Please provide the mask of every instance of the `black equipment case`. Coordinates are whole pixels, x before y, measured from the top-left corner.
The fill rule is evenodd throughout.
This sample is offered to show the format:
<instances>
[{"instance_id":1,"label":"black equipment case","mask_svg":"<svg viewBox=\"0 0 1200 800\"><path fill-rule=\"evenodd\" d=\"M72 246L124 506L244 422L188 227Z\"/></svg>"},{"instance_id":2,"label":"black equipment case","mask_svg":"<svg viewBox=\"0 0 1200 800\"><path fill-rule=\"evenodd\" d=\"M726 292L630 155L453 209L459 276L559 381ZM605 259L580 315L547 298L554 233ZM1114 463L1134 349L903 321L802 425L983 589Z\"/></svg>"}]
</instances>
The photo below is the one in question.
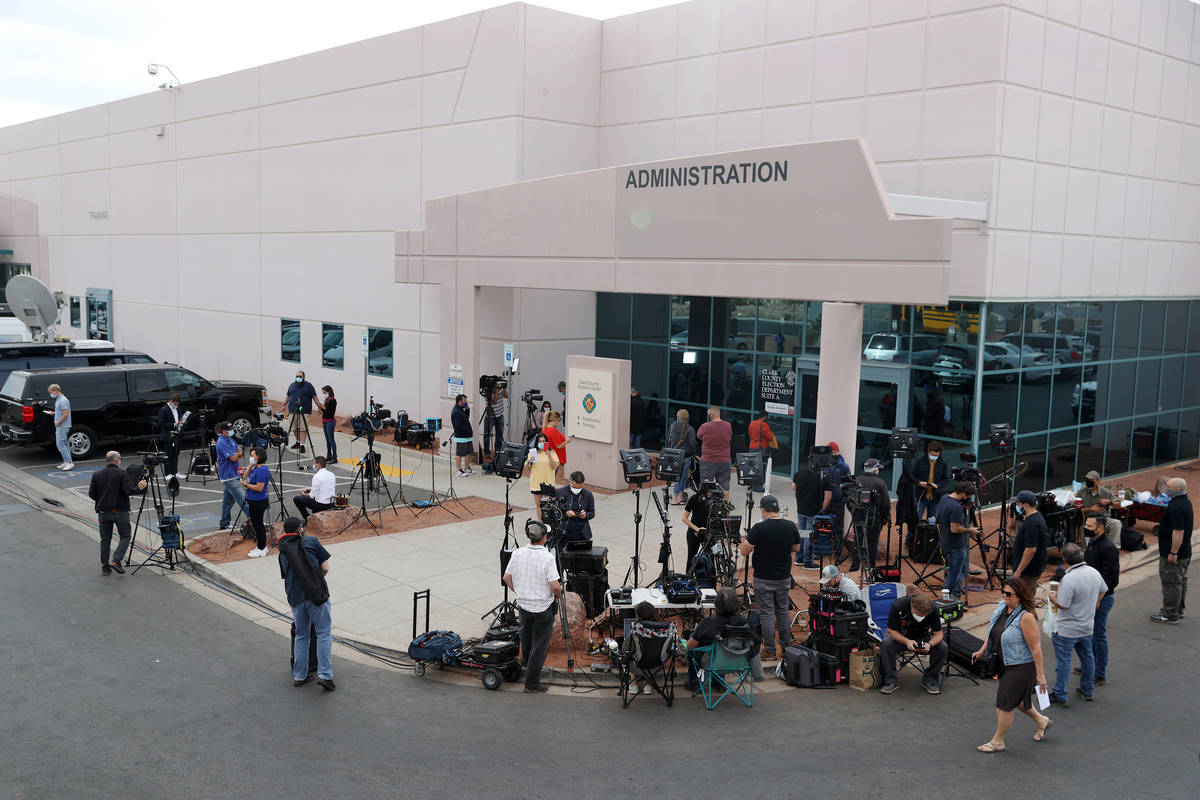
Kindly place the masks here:
<instances>
[{"instance_id":1,"label":"black equipment case","mask_svg":"<svg viewBox=\"0 0 1200 800\"><path fill-rule=\"evenodd\" d=\"M590 548L577 550L566 548L561 552L561 560L563 572L570 572L592 575L599 575L606 572L608 562L607 547L594 545Z\"/></svg>"},{"instance_id":2,"label":"black equipment case","mask_svg":"<svg viewBox=\"0 0 1200 800\"><path fill-rule=\"evenodd\" d=\"M829 614L810 614L810 625L814 634L840 639L853 639L857 641L868 633L868 623L869 615L865 610L854 612L844 612Z\"/></svg>"},{"instance_id":3,"label":"black equipment case","mask_svg":"<svg viewBox=\"0 0 1200 800\"><path fill-rule=\"evenodd\" d=\"M914 562L924 564L941 563L941 555L939 541L939 533L936 525L921 523L917 527L910 552L910 559Z\"/></svg>"},{"instance_id":4,"label":"black equipment case","mask_svg":"<svg viewBox=\"0 0 1200 800\"><path fill-rule=\"evenodd\" d=\"M978 651L984 644L983 640L957 628L950 628L948 640L948 654L949 660L962 667L972 674L978 677L990 677L985 667L985 658L977 662L972 662L972 654Z\"/></svg>"},{"instance_id":5,"label":"black equipment case","mask_svg":"<svg viewBox=\"0 0 1200 800\"><path fill-rule=\"evenodd\" d=\"M594 619L605 610L605 596L609 589L607 569L597 574L590 574L578 572L568 572L566 586L567 591L576 593L582 598L588 618Z\"/></svg>"},{"instance_id":6,"label":"black equipment case","mask_svg":"<svg viewBox=\"0 0 1200 800\"><path fill-rule=\"evenodd\" d=\"M471 648L469 658L479 664L489 666L502 666L516 660L518 656L518 645L516 641L492 640L475 645Z\"/></svg>"},{"instance_id":7,"label":"black equipment case","mask_svg":"<svg viewBox=\"0 0 1200 800\"><path fill-rule=\"evenodd\" d=\"M794 645L784 648L784 659L782 665L782 679L790 685L805 688L832 687L841 680L840 669L836 658L823 654L804 646Z\"/></svg>"},{"instance_id":8,"label":"black equipment case","mask_svg":"<svg viewBox=\"0 0 1200 800\"><path fill-rule=\"evenodd\" d=\"M815 632L806 642L807 647L835 661L838 673L836 682L847 682L849 678L848 670L850 653L858 649L862 644L862 636L855 636L846 638L827 636Z\"/></svg>"}]
</instances>

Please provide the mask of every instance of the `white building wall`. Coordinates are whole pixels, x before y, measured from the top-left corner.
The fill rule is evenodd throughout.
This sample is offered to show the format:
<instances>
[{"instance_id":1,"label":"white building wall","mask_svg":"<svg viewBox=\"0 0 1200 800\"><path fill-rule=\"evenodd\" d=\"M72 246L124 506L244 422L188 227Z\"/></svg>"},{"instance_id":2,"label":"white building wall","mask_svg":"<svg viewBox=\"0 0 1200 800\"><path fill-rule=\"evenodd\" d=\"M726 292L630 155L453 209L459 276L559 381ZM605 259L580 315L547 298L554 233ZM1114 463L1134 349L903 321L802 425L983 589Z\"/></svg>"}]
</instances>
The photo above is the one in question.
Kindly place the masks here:
<instances>
[{"instance_id":1,"label":"white building wall","mask_svg":"<svg viewBox=\"0 0 1200 800\"><path fill-rule=\"evenodd\" d=\"M965 0L808 0L698 0L603 22L600 162L612 165L748 147L861 136L867 140L888 192L977 200L990 197L991 233L981 238L977 226L960 224L955 232L950 294L959 297L1155 296L1200 293L1200 15L1189 0L1119 0L1075 3L1017 0L1008 3Z\"/></svg>"},{"instance_id":2,"label":"white building wall","mask_svg":"<svg viewBox=\"0 0 1200 800\"><path fill-rule=\"evenodd\" d=\"M279 360L280 317L301 319L303 366L313 383L335 385L350 412L359 404L364 377L357 341L368 326L394 328L394 379L369 378L368 392L417 416L444 394L445 366L439 363L440 298L434 287L393 283L394 231L422 228L425 199L598 166L600 23L521 4L512 4L208 80L0 130L0 193L35 202L49 263L38 271L54 289L81 296L89 286L112 288L117 342L190 367L209 377L261 380L280 396L296 365ZM321 368L321 322L345 324L345 370ZM579 352L560 329L522 341L549 351ZM592 295L569 301L574 321L595 314Z\"/></svg>"}]
</instances>

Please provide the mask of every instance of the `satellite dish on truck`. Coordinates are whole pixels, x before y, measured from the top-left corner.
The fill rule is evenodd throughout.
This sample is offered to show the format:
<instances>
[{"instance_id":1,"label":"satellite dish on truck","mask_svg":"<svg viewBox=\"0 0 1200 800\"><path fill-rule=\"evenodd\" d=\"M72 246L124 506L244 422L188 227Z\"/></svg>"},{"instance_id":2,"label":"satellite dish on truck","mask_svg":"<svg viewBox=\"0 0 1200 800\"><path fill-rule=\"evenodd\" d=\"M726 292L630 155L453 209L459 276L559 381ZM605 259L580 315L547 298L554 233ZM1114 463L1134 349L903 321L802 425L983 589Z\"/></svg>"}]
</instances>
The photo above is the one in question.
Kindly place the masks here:
<instances>
[{"instance_id":1,"label":"satellite dish on truck","mask_svg":"<svg viewBox=\"0 0 1200 800\"><path fill-rule=\"evenodd\" d=\"M10 279L5 287L8 303L14 315L23 322L30 332L33 341L48 341L53 338L54 328L57 323L60 306L52 292L38 279L30 275L15 275Z\"/></svg>"}]
</instances>

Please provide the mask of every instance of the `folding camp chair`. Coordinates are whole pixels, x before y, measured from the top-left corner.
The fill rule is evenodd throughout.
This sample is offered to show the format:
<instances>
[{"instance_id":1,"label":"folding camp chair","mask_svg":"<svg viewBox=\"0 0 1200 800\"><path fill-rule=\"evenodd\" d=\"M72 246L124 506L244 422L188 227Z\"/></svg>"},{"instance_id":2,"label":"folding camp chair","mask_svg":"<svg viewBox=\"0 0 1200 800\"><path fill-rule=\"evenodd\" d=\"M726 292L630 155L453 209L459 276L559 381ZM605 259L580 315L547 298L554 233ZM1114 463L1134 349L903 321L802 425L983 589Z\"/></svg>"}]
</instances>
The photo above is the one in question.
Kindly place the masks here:
<instances>
[{"instance_id":1,"label":"folding camp chair","mask_svg":"<svg viewBox=\"0 0 1200 800\"><path fill-rule=\"evenodd\" d=\"M707 709L712 710L727 696L735 696L748 708L753 706L754 683L751 677L750 659L754 644L749 625L727 625L723 631L715 637L713 644L689 650L689 655L693 660L697 673L698 685L696 692L702 695Z\"/></svg>"},{"instance_id":2,"label":"folding camp chair","mask_svg":"<svg viewBox=\"0 0 1200 800\"><path fill-rule=\"evenodd\" d=\"M622 699L623 707L627 707L637 695L637 683L641 682L662 697L668 706L674 705L674 683L676 672L675 655L679 646L678 625L670 623L630 620L625 643L616 659L621 681L619 693Z\"/></svg>"}]
</instances>

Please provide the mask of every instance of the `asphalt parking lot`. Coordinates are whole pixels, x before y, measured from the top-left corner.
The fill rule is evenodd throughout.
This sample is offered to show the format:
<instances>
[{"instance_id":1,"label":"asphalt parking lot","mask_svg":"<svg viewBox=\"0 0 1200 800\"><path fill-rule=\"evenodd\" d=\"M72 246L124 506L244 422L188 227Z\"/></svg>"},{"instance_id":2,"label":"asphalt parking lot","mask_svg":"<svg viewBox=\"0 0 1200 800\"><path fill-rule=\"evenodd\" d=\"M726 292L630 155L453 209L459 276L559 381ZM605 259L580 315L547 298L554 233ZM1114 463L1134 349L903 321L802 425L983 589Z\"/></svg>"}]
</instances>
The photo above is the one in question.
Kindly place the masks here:
<instances>
[{"instance_id":1,"label":"asphalt parking lot","mask_svg":"<svg viewBox=\"0 0 1200 800\"><path fill-rule=\"evenodd\" d=\"M189 537L217 530L221 514L222 486L215 476L190 475L180 479L178 496L170 497L161 467L155 469L165 513L179 514L181 527ZM63 472L56 468L60 460L57 453L40 447L19 447L10 445L0 449L0 459L59 488L60 492L72 494L89 502L88 489L92 474L106 465L103 457L75 462L74 470ZM292 497L311 485L311 454L300 455L294 451L270 448L268 465L282 497L286 515L296 515ZM330 467L337 479L337 493L347 493L353 487L352 505L361 505L363 501L361 479L355 484L358 458L344 458ZM385 463L392 453L382 451L384 462L381 466L393 499L399 500L400 479L412 477L412 472ZM145 495L142 525L154 526L153 501L149 489ZM367 492L367 507L372 510L390 500L383 491ZM410 503L428 498L427 491L404 485L404 498ZM141 462L143 457L133 448L119 448L122 454L124 467ZM272 521L278 516L278 493L273 489L271 496L272 506L268 519ZM190 448L180 453L179 468L184 470L190 462ZM142 498L131 498L131 510L135 518L143 504Z\"/></svg>"}]
</instances>

